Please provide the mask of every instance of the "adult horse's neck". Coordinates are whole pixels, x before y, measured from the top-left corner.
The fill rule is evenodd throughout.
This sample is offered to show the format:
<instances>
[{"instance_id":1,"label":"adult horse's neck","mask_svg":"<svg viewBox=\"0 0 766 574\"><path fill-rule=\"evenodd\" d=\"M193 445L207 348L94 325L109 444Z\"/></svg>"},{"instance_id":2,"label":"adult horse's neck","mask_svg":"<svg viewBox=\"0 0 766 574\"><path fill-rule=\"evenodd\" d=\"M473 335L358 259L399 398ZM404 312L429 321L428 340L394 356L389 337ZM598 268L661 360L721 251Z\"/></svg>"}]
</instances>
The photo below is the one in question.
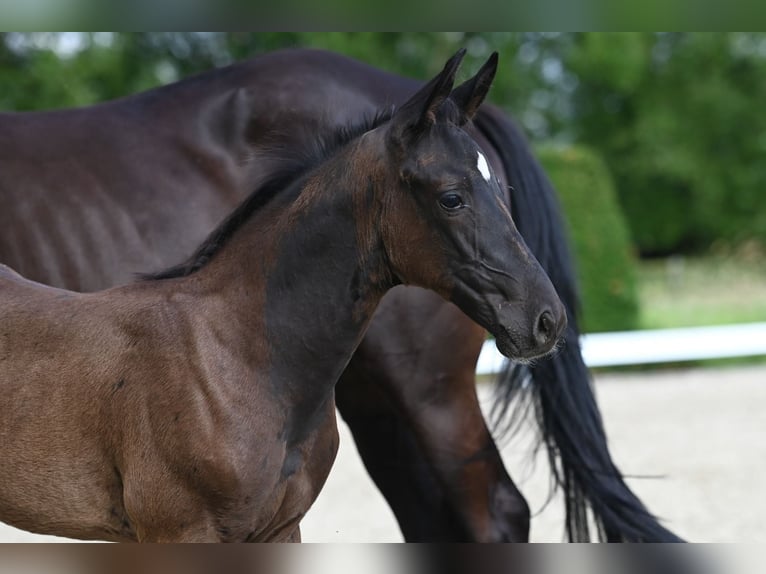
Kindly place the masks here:
<instances>
[{"instance_id":1,"label":"adult horse's neck","mask_svg":"<svg viewBox=\"0 0 766 574\"><path fill-rule=\"evenodd\" d=\"M215 331L228 331L245 356L251 357L253 370L267 379L278 396L283 397L296 424L288 425L296 441L311 422L311 416L331 398L334 385L361 339L380 299L394 283L379 233L383 207L374 185L385 168L369 150L371 146L351 142L330 159L290 187L278 193L247 218L206 265L196 273L196 283L214 297L205 298L218 310L205 314L209 321L218 323ZM223 301L224 313L217 312Z\"/></svg>"}]
</instances>

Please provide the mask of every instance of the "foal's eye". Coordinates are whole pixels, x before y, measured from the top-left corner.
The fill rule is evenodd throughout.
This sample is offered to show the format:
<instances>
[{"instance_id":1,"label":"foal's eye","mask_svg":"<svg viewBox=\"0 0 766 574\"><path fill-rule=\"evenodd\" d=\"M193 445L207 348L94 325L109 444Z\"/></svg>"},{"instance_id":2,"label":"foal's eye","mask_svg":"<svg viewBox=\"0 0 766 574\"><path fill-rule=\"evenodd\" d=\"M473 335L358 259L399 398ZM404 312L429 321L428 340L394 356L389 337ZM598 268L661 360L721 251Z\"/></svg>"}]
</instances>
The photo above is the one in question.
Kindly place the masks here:
<instances>
[{"instance_id":1,"label":"foal's eye","mask_svg":"<svg viewBox=\"0 0 766 574\"><path fill-rule=\"evenodd\" d=\"M456 210L464 206L463 198L458 194L453 192L448 192L441 195L439 199L439 203L441 207L447 210Z\"/></svg>"}]
</instances>

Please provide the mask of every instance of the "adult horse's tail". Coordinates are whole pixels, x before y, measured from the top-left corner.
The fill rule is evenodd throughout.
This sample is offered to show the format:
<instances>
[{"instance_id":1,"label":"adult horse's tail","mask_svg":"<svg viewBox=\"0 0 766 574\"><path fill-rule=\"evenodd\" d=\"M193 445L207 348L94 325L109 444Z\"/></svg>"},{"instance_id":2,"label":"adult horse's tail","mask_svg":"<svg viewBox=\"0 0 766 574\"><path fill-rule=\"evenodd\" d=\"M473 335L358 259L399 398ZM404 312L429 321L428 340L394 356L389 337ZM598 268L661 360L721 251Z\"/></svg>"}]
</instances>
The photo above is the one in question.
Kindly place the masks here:
<instances>
[{"instance_id":1,"label":"adult horse's tail","mask_svg":"<svg viewBox=\"0 0 766 574\"><path fill-rule=\"evenodd\" d=\"M588 509L590 505L600 538L612 541L680 542L679 538L661 525L629 488L611 458L600 413L596 403L588 371L581 356L576 313L578 302L575 277L554 189L519 130L503 113L486 105L476 118L475 124L500 155L511 188L511 206L514 219L523 237L551 279L567 309L568 319L564 345L556 355L529 367L507 363L498 379L498 411L505 420L512 404L517 407L530 399L547 450L556 485L563 489L566 507L566 528L570 541L589 541Z\"/></svg>"}]
</instances>

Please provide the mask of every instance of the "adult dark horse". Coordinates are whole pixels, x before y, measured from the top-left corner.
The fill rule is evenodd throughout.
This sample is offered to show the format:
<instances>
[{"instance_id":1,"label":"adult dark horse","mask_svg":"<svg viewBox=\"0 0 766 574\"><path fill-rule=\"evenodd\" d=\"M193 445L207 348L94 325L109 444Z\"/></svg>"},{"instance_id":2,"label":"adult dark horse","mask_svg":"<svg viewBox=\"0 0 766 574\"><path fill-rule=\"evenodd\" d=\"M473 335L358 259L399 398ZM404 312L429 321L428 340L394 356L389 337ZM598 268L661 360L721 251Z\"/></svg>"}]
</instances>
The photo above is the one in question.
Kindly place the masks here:
<instances>
[{"instance_id":1,"label":"adult dark horse","mask_svg":"<svg viewBox=\"0 0 766 574\"><path fill-rule=\"evenodd\" d=\"M81 110L0 115L0 259L31 279L86 292L128 281L134 273L164 267L186 256L231 208L271 172L275 147L289 149L300 142L406 100L420 84L327 52L296 50L273 53L136 96ZM415 288L396 288L387 295L337 388L337 404L354 435L367 469L391 505L407 540L527 540L530 511L505 469L479 409L474 383L475 364L485 331L437 295ZM600 527L614 540L673 540L626 487L610 457L600 417L579 351L573 276L553 191L518 131L498 109L483 105L470 129L504 188L511 186L510 208L525 240L552 280L569 312L565 346L554 357L527 368L510 367L500 380L508 400L519 395L533 400L557 478L566 493L568 535L573 541L589 538L584 509L590 504ZM529 373L534 383L528 393L518 388Z\"/></svg>"},{"instance_id":2,"label":"adult dark horse","mask_svg":"<svg viewBox=\"0 0 766 574\"><path fill-rule=\"evenodd\" d=\"M480 148L461 127L472 118L489 89L498 64L495 53L474 77L451 93L462 51L441 72L388 119L346 131L302 154L280 153L282 166L211 234L189 260L140 283L84 295L29 281L5 268L0 270L0 480L0 519L34 531L77 537L146 541L299 541L299 523L324 483L337 451L334 388L386 292L399 283L430 288L455 304L495 336L500 351L515 359L533 359L551 351L566 326L566 312L549 279L523 242Z\"/></svg>"}]
</instances>

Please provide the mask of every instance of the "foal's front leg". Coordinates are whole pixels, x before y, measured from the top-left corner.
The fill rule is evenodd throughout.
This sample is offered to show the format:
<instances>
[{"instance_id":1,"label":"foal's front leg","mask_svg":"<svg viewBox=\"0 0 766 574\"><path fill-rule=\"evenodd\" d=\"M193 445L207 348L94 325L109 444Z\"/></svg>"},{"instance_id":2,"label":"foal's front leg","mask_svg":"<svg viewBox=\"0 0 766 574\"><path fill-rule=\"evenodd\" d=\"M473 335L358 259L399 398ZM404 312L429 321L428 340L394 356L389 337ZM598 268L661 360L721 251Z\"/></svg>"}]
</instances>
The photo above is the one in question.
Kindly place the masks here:
<instances>
[{"instance_id":1,"label":"foal's front leg","mask_svg":"<svg viewBox=\"0 0 766 574\"><path fill-rule=\"evenodd\" d=\"M508 475L481 412L475 388L475 362L484 339L484 332L457 309L431 292L414 288L397 288L384 299L367 334L338 386L336 396L339 409L354 434L358 449L370 474L389 502L408 541L528 541L529 510L526 502Z\"/></svg>"},{"instance_id":2,"label":"foal's front leg","mask_svg":"<svg viewBox=\"0 0 766 574\"><path fill-rule=\"evenodd\" d=\"M221 536L212 525L206 521L192 524L181 524L177 527L172 527L153 525L137 525L137 534L138 542L145 543L204 543L221 542Z\"/></svg>"},{"instance_id":3,"label":"foal's front leg","mask_svg":"<svg viewBox=\"0 0 766 574\"><path fill-rule=\"evenodd\" d=\"M147 454L140 459L140 463L130 465L124 474L123 500L125 516L137 541L144 543L221 542L226 540L231 533L229 528L222 528L220 518L216 516L214 508L199 490L191 488L181 481L172 478L167 466L161 462L162 458Z\"/></svg>"},{"instance_id":4,"label":"foal's front leg","mask_svg":"<svg viewBox=\"0 0 766 574\"><path fill-rule=\"evenodd\" d=\"M203 521L197 524L192 524L173 530L165 528L154 528L138 529L138 542L157 543L207 543L236 541L241 542L258 542L258 540L245 538L240 540L230 539L223 536L221 532L208 521ZM300 526L296 524L290 527L289 531L279 532L262 541L266 542L301 543L301 538Z\"/></svg>"}]
</instances>

